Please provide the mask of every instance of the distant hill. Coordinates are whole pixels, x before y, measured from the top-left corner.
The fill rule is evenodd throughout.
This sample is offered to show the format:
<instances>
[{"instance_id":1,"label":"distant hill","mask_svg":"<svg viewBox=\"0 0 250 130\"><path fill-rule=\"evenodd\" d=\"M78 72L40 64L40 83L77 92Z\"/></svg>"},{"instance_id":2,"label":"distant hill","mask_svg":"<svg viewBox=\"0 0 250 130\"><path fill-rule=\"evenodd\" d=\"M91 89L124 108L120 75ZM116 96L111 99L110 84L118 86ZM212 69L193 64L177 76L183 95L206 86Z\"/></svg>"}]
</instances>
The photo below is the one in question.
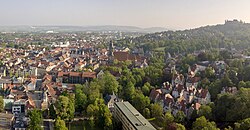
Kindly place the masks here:
<instances>
[{"instance_id":1,"label":"distant hill","mask_svg":"<svg viewBox=\"0 0 250 130\"><path fill-rule=\"evenodd\" d=\"M167 31L167 29L165 28L160 27L142 28L137 27L133 26L119 26L111 25L107 25L105 26L0 26L0 32L39 32L44 33L48 31L59 32L79 32L92 31L96 32L105 31L115 31L130 32L134 32L151 33L163 31Z\"/></svg>"},{"instance_id":2,"label":"distant hill","mask_svg":"<svg viewBox=\"0 0 250 130\"><path fill-rule=\"evenodd\" d=\"M159 50L165 50L172 53L180 52L192 52L196 50L200 50L204 49L205 50L215 48L242 49L240 50L250 48L250 23L245 23L241 21L235 20L227 21L223 24L211 26L207 26L188 30L178 31L166 31L153 33L134 38L129 38L118 41L117 44L120 44L122 46L126 46L133 47L137 46L142 47L146 50L150 50L154 49Z\"/></svg>"}]
</instances>

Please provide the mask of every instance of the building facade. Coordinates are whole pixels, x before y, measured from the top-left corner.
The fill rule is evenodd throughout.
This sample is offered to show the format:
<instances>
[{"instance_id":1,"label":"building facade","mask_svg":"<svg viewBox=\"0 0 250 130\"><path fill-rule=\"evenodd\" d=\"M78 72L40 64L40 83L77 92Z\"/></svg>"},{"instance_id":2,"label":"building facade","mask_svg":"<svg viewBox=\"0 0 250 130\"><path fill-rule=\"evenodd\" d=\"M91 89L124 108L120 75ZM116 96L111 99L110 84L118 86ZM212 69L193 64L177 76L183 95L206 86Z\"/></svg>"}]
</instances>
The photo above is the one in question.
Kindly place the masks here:
<instances>
[{"instance_id":1,"label":"building facade","mask_svg":"<svg viewBox=\"0 0 250 130\"><path fill-rule=\"evenodd\" d=\"M156 130L138 111L128 102L116 102L114 106L114 117L117 121L122 123L122 129L125 130Z\"/></svg>"}]
</instances>

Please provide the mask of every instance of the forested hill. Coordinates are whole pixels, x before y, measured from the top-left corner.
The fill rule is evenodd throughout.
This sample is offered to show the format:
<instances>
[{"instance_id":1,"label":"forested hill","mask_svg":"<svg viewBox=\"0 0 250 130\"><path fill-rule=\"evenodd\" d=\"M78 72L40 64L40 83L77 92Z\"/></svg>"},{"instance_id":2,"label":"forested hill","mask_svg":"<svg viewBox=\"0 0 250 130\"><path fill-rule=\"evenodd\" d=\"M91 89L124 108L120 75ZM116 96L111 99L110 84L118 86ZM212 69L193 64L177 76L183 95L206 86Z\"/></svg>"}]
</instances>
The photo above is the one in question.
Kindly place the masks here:
<instances>
[{"instance_id":1,"label":"forested hill","mask_svg":"<svg viewBox=\"0 0 250 130\"><path fill-rule=\"evenodd\" d=\"M234 20L232 21L226 21L224 25L207 26L189 30L179 31L171 31L161 32L150 34L131 39L126 39L118 41L117 45L123 45L131 47L137 46L139 47L143 47L145 51L150 50L165 50L171 53L191 52L197 50L216 48L241 49L246 49L250 47L250 24L241 22L241 21Z\"/></svg>"}]
</instances>

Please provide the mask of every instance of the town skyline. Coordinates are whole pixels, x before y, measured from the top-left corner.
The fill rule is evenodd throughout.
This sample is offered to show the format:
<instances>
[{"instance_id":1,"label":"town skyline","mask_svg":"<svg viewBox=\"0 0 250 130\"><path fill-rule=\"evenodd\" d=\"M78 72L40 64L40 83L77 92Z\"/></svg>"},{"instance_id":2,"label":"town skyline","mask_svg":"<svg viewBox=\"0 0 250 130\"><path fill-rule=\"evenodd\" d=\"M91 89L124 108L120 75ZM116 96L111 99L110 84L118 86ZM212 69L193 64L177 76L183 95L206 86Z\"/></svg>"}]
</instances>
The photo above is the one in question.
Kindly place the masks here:
<instances>
[{"instance_id":1,"label":"town skyline","mask_svg":"<svg viewBox=\"0 0 250 130\"><path fill-rule=\"evenodd\" d=\"M193 0L192 2L183 0L179 1L160 0L156 1L146 0L140 0L134 1L130 0L126 1L119 1L109 0L105 1L96 0L90 1L82 0L84 1L75 0L74 2L66 0L58 1L59 0L50 1L46 0L42 1L34 1L28 0L24 1L13 0L9 1L3 1L0 6L0 16L2 19L0 22L0 26L15 26L19 25L42 26L94 26L108 25L127 26L134 26L143 28L154 27L162 27L175 30L196 28L201 26L221 24L228 19L230 20L235 19L242 20L246 22L250 22L250 18L247 17L247 14L250 10L247 6L250 2L246 0L236 1L231 0L211 1L213 0L205 1Z\"/></svg>"}]
</instances>

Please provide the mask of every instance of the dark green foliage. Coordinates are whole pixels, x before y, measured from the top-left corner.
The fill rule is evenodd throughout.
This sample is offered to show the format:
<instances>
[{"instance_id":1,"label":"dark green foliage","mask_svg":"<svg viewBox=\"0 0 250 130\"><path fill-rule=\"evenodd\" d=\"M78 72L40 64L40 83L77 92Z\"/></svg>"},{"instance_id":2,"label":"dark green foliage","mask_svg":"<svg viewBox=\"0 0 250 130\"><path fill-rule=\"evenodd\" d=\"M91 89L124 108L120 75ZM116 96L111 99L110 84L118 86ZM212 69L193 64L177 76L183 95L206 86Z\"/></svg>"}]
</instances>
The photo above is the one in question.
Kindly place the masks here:
<instances>
[{"instance_id":1,"label":"dark green foliage","mask_svg":"<svg viewBox=\"0 0 250 130\"><path fill-rule=\"evenodd\" d=\"M210 106L206 105L202 105L198 111L198 115L199 117L203 116L207 119L212 119L212 108Z\"/></svg>"},{"instance_id":2,"label":"dark green foliage","mask_svg":"<svg viewBox=\"0 0 250 130\"><path fill-rule=\"evenodd\" d=\"M211 67L207 67L205 70L205 77L211 79L215 78L215 70Z\"/></svg>"},{"instance_id":3,"label":"dark green foliage","mask_svg":"<svg viewBox=\"0 0 250 130\"><path fill-rule=\"evenodd\" d=\"M217 93L218 95L222 89L222 85L220 80L216 80L210 84L208 88L211 95L211 98L213 102L217 97Z\"/></svg>"},{"instance_id":4,"label":"dark green foliage","mask_svg":"<svg viewBox=\"0 0 250 130\"><path fill-rule=\"evenodd\" d=\"M109 110L107 106L105 104L101 104L99 107L98 117L98 121L101 126L104 126L102 127L106 130L112 130L113 125L112 124L112 115Z\"/></svg>"},{"instance_id":5,"label":"dark green foliage","mask_svg":"<svg viewBox=\"0 0 250 130\"><path fill-rule=\"evenodd\" d=\"M250 129L250 118L248 118L243 120L239 122L236 122L235 124L235 130L246 130Z\"/></svg>"},{"instance_id":6,"label":"dark green foliage","mask_svg":"<svg viewBox=\"0 0 250 130\"><path fill-rule=\"evenodd\" d=\"M96 125L101 126L105 129L112 129L113 127L112 119L112 115L109 110L107 106L104 104L102 99L97 99L95 103L93 104L89 104L86 111L87 111L87 114L89 118L90 116L91 126L92 126Z\"/></svg>"},{"instance_id":7,"label":"dark green foliage","mask_svg":"<svg viewBox=\"0 0 250 130\"><path fill-rule=\"evenodd\" d=\"M150 118L150 109L148 108L144 108L142 114L146 119Z\"/></svg>"},{"instance_id":8,"label":"dark green foliage","mask_svg":"<svg viewBox=\"0 0 250 130\"><path fill-rule=\"evenodd\" d=\"M4 97L0 96L0 112L3 112L4 108L4 103L3 98Z\"/></svg>"},{"instance_id":9,"label":"dark green foliage","mask_svg":"<svg viewBox=\"0 0 250 130\"><path fill-rule=\"evenodd\" d=\"M248 88L241 88L237 94L236 95L228 94L224 94L220 95L218 99L215 103L215 111L216 109L215 115L216 113L216 119L220 121L232 121L234 122L238 120L242 120L250 117L250 113L249 109L250 103L250 89Z\"/></svg>"},{"instance_id":10,"label":"dark green foliage","mask_svg":"<svg viewBox=\"0 0 250 130\"><path fill-rule=\"evenodd\" d=\"M205 117L204 116L200 116L202 117L197 118L195 122L194 122L192 126L192 130L219 130L216 126L215 122L211 122L207 121Z\"/></svg>"},{"instance_id":11,"label":"dark green foliage","mask_svg":"<svg viewBox=\"0 0 250 130\"><path fill-rule=\"evenodd\" d=\"M75 107L76 111L81 112L85 109L86 109L87 105L86 107L87 103L87 97L85 93L83 92L84 86L80 85L75 85Z\"/></svg>"},{"instance_id":12,"label":"dark green foliage","mask_svg":"<svg viewBox=\"0 0 250 130\"><path fill-rule=\"evenodd\" d=\"M29 125L28 128L30 130L42 130L42 114L40 110L35 109L31 111L29 111L28 115L30 119Z\"/></svg>"},{"instance_id":13,"label":"dark green foliage","mask_svg":"<svg viewBox=\"0 0 250 130\"><path fill-rule=\"evenodd\" d=\"M56 112L54 104L51 104L49 107L49 117L53 119L57 118L56 117Z\"/></svg>"},{"instance_id":14,"label":"dark green foliage","mask_svg":"<svg viewBox=\"0 0 250 130\"><path fill-rule=\"evenodd\" d=\"M68 130L68 128L66 126L65 121L60 119L61 118L57 118L55 121L55 124L54 129L57 130Z\"/></svg>"},{"instance_id":15,"label":"dark green foliage","mask_svg":"<svg viewBox=\"0 0 250 130\"><path fill-rule=\"evenodd\" d=\"M116 93L118 92L118 83L116 79L113 75L108 72L105 72L103 76L97 81L98 83L101 87L102 93L105 94L112 94L113 92Z\"/></svg>"},{"instance_id":16,"label":"dark green foliage","mask_svg":"<svg viewBox=\"0 0 250 130\"><path fill-rule=\"evenodd\" d=\"M165 112L164 118L164 122L163 120L164 124L165 125L163 125L165 129L169 129L169 128L174 121L174 119L173 115L169 112L167 112L166 114Z\"/></svg>"},{"instance_id":17,"label":"dark green foliage","mask_svg":"<svg viewBox=\"0 0 250 130\"><path fill-rule=\"evenodd\" d=\"M129 45L132 49L136 46L142 47L145 52L154 50L157 48L165 48L165 52L169 52L172 56L177 53L191 53L196 50L207 50L215 48L226 48L230 49L232 48L241 49L245 49L249 48L250 36L249 38L250 30L250 24L245 24L241 22L235 22L237 23L229 24L227 23L224 25L208 26L195 29L180 31L169 31L156 33L152 34L148 34L143 36L134 38L132 39L128 38L123 40L118 41L118 45L125 46ZM199 60L213 60L218 58L223 59L232 57L231 53L227 51L223 50L224 51L220 51L220 54L216 53L215 55L208 53ZM130 43L131 39L133 41L133 44Z\"/></svg>"},{"instance_id":18,"label":"dark green foliage","mask_svg":"<svg viewBox=\"0 0 250 130\"><path fill-rule=\"evenodd\" d=\"M123 89L124 99L128 100L128 101L132 100L135 93L135 88L133 83L129 81L127 85L123 87L125 88Z\"/></svg>"},{"instance_id":19,"label":"dark green foliage","mask_svg":"<svg viewBox=\"0 0 250 130\"><path fill-rule=\"evenodd\" d=\"M74 105L74 101L73 101L69 98L65 96L59 96L59 98L58 98L56 103L55 104L57 117L59 118L59 117L64 120L69 120L73 119L75 110Z\"/></svg>"},{"instance_id":20,"label":"dark green foliage","mask_svg":"<svg viewBox=\"0 0 250 130\"><path fill-rule=\"evenodd\" d=\"M163 112L163 110L162 106L156 103L153 104L152 103L150 109L151 107L151 113L152 117L158 118L162 116Z\"/></svg>"},{"instance_id":21,"label":"dark green foliage","mask_svg":"<svg viewBox=\"0 0 250 130\"><path fill-rule=\"evenodd\" d=\"M144 109L148 106L149 106L150 102L149 98L146 96L145 96L140 92L136 92L133 97L132 100L132 102L131 102L134 107L140 112L142 113Z\"/></svg>"},{"instance_id":22,"label":"dark green foliage","mask_svg":"<svg viewBox=\"0 0 250 130\"><path fill-rule=\"evenodd\" d=\"M147 81L142 87L142 91L144 95L149 96L150 91L152 87Z\"/></svg>"},{"instance_id":23,"label":"dark green foliage","mask_svg":"<svg viewBox=\"0 0 250 130\"><path fill-rule=\"evenodd\" d=\"M176 114L175 118L175 122L182 123L184 123L186 118L186 116L184 112L182 111L178 111Z\"/></svg>"}]
</instances>

